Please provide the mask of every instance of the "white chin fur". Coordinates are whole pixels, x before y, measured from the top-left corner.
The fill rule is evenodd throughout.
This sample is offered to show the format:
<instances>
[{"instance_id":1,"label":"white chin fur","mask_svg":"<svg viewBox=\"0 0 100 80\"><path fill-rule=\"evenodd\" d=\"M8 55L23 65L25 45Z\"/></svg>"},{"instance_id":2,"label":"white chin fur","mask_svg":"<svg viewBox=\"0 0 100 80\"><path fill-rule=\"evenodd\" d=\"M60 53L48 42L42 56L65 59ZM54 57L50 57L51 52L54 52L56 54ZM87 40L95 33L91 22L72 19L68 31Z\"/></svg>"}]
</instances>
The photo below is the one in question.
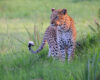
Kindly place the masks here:
<instances>
[{"instance_id":1,"label":"white chin fur","mask_svg":"<svg viewBox=\"0 0 100 80\"><path fill-rule=\"evenodd\" d=\"M30 43L33 47L34 46L34 42L33 41L29 41L29 45Z\"/></svg>"}]
</instances>

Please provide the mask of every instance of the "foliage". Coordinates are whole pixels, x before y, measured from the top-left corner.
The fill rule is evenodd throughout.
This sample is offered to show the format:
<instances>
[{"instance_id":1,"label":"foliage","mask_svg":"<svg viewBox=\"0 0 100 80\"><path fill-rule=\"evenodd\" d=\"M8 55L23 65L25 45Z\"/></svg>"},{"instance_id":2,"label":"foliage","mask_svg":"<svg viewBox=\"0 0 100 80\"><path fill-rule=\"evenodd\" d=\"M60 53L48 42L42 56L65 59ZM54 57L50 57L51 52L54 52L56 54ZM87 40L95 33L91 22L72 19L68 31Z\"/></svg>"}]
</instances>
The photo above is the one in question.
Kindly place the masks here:
<instances>
[{"instance_id":1,"label":"foliage","mask_svg":"<svg viewBox=\"0 0 100 80\"><path fill-rule=\"evenodd\" d=\"M40 0L42 1L36 0L0 0L0 80L100 80L100 30L100 26L99 19L95 19L95 21L92 19L97 18L97 12L99 8L100 2L100 1L96 0L88 0L90 1L84 0L57 0L59 1L53 0ZM36 50L40 44L42 40L44 31L49 24L49 18L51 10L52 7L59 8L67 8L68 12L68 14L74 18L78 34L77 45L75 53L75 59L68 63L66 58L66 62L61 62L57 60L53 60L52 58L47 58L48 48L47 44L45 47L40 53L36 54L32 54L28 51L27 44L29 40L33 40L34 41L36 46L32 49ZM98 16L100 11L99 9Z\"/></svg>"}]
</instances>

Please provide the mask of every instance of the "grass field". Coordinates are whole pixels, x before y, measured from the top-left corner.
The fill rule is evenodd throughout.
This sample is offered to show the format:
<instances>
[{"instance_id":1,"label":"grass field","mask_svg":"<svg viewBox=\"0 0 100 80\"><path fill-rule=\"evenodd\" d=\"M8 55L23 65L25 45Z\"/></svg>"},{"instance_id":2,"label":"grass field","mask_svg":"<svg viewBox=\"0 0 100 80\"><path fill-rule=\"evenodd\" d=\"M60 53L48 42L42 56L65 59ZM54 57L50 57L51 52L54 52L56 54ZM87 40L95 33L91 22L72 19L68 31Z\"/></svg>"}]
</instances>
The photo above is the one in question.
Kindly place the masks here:
<instances>
[{"instance_id":1,"label":"grass field","mask_svg":"<svg viewBox=\"0 0 100 80\"><path fill-rule=\"evenodd\" d=\"M100 10L100 1L98 0L47 0L0 0L0 80L100 80L100 33L99 27L96 23L95 25L94 19L96 19L100 25L100 19L98 16L100 13L97 11ZM40 44L42 40L43 35L46 29L49 25L50 24L50 20L51 8L57 8L55 9L62 8L67 8L67 11L70 16L74 19L77 30L77 41L80 45L81 46L77 46L75 53L75 59L70 63L67 62L67 60L63 63L59 61L55 60L51 58L47 58L48 48L47 44L44 49L39 53L34 55L29 52L27 46L29 40L33 40L34 41L36 45L33 49L36 50Z\"/></svg>"}]
</instances>

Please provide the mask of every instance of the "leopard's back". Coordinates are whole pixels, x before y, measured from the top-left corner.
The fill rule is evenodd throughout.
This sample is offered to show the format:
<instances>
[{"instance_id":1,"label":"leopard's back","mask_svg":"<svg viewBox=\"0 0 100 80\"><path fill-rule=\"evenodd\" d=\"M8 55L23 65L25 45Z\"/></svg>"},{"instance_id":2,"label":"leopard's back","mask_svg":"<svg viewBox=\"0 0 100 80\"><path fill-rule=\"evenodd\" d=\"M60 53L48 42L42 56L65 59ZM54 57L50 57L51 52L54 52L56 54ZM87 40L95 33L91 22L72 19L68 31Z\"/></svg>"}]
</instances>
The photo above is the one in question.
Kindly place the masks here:
<instances>
[{"instance_id":1,"label":"leopard's back","mask_svg":"<svg viewBox=\"0 0 100 80\"><path fill-rule=\"evenodd\" d=\"M49 49L51 53L51 56L55 57L59 57L60 56L60 52L57 44L57 37L56 32L56 28L52 26L49 26L46 31L45 33L45 37L49 46Z\"/></svg>"},{"instance_id":2,"label":"leopard's back","mask_svg":"<svg viewBox=\"0 0 100 80\"><path fill-rule=\"evenodd\" d=\"M44 47L45 43L47 42L49 46L49 50L48 57L51 56L55 57L59 57L59 52L60 54L58 47L56 39L57 39L56 34L56 28L52 27L54 26L49 26L46 30L41 44L37 50L35 51L30 47L34 46L33 42L31 42L33 41L29 42L28 46L29 50L30 51L35 54L35 53L39 53Z\"/></svg>"}]
</instances>

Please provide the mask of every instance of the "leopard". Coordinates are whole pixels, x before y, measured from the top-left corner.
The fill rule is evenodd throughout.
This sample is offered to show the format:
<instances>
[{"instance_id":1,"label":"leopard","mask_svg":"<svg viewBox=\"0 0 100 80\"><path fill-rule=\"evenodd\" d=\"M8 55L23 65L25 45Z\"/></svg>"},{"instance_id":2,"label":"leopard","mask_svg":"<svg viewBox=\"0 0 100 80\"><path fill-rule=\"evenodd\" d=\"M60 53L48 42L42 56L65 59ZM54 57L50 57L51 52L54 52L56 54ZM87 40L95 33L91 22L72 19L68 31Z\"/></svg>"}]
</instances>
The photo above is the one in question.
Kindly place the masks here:
<instances>
[{"instance_id":1,"label":"leopard","mask_svg":"<svg viewBox=\"0 0 100 80\"><path fill-rule=\"evenodd\" d=\"M44 34L42 42L38 49L35 51L32 49L32 46L34 46L34 42L33 41L29 41L28 46L29 51L34 54L38 53L43 49L45 44L46 44L47 41L49 49L48 53L48 57L50 57L50 56L54 58L55 59L59 59L60 61L60 53L57 43L56 38L57 40L56 33L56 27L50 25L46 30Z\"/></svg>"},{"instance_id":2,"label":"leopard","mask_svg":"<svg viewBox=\"0 0 100 80\"><path fill-rule=\"evenodd\" d=\"M74 57L76 43L76 39L77 33L73 18L71 18L68 14L67 9L58 9L52 8L52 12L51 16L50 20L51 18L51 25L57 28L56 31L56 35L57 39L56 39L58 47L60 50L62 59L65 60L67 54L68 58L67 56L68 61L72 60Z\"/></svg>"}]
</instances>

